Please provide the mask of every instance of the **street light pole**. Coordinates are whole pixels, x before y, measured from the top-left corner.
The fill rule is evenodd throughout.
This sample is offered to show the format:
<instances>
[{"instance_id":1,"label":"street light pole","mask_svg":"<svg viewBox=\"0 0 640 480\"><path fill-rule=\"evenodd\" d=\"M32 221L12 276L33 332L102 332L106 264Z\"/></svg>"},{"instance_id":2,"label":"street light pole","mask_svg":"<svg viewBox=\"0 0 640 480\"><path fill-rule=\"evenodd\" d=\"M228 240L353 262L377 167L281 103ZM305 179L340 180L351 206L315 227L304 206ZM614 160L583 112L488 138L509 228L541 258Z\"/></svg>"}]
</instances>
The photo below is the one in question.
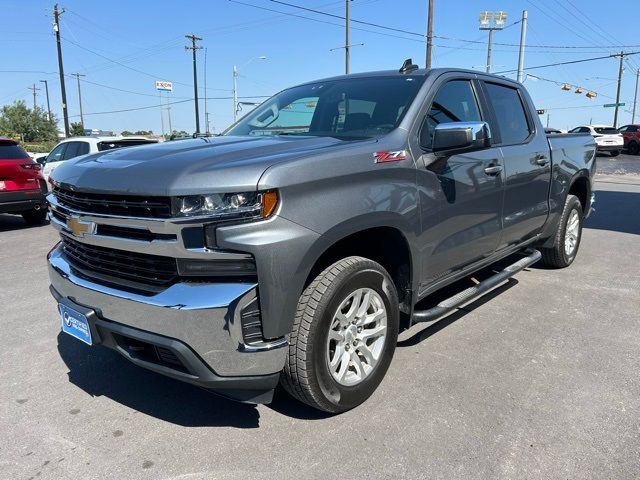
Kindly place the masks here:
<instances>
[{"instance_id":1,"label":"street light pole","mask_svg":"<svg viewBox=\"0 0 640 480\"><path fill-rule=\"evenodd\" d=\"M34 114L35 114L37 103L36 101L37 91L41 90L37 88L36 89L35 83L34 83L32 87L28 87L28 89L32 91L33 97L33 110Z\"/></svg>"},{"instance_id":2,"label":"street light pole","mask_svg":"<svg viewBox=\"0 0 640 480\"><path fill-rule=\"evenodd\" d=\"M233 104L233 120L234 124L237 120L238 108L238 101L237 80L239 76L239 70L236 64L233 67L233 88L232 92ZM251 58L241 66L243 68L250 64L253 60L265 60L268 58L263 55Z\"/></svg>"},{"instance_id":3,"label":"street light pole","mask_svg":"<svg viewBox=\"0 0 640 480\"><path fill-rule=\"evenodd\" d=\"M51 112L49 99L48 84L47 80L40 80L40 82L44 83L45 87L45 91L46 95L48 117L47 118L48 121L51 121Z\"/></svg>"},{"instance_id":4,"label":"street light pole","mask_svg":"<svg viewBox=\"0 0 640 480\"><path fill-rule=\"evenodd\" d=\"M480 30L488 30L489 34L488 41L486 71L489 74L491 70L491 58L492 53L493 31L496 30L503 30L507 17L507 13L503 11L492 12L488 11L482 11L479 16L480 26Z\"/></svg>"}]
</instances>

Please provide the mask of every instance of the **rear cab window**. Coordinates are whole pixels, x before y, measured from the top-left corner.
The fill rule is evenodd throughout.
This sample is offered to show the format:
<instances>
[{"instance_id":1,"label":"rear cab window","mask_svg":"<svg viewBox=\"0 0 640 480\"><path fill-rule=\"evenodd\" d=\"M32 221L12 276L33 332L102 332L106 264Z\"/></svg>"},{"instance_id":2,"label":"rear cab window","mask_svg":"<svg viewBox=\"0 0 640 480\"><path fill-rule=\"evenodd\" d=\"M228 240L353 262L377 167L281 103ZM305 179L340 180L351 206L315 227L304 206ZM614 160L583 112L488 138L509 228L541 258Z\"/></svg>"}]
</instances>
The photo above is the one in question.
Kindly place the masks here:
<instances>
[{"instance_id":1,"label":"rear cab window","mask_svg":"<svg viewBox=\"0 0 640 480\"><path fill-rule=\"evenodd\" d=\"M485 82L485 86L489 101L491 104L495 113L496 121L500 135L502 145L515 145L525 143L533 132L533 127L528 117L520 94L517 88L507 86L493 83Z\"/></svg>"}]
</instances>

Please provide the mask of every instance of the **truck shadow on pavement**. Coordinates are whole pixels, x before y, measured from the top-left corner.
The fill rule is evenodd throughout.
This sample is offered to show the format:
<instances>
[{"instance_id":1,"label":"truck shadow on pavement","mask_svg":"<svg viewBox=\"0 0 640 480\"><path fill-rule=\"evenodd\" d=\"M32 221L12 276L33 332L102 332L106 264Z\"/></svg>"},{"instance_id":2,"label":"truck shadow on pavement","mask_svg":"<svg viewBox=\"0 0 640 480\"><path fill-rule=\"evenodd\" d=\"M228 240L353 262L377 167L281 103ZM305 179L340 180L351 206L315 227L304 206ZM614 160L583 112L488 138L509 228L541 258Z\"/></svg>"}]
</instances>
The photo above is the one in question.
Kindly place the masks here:
<instances>
[{"instance_id":1,"label":"truck shadow on pavement","mask_svg":"<svg viewBox=\"0 0 640 480\"><path fill-rule=\"evenodd\" d=\"M634 234L640 234L640 193L600 190L596 190L595 195L596 195L595 212L585 221L584 228L591 229L606 230Z\"/></svg>"},{"instance_id":2,"label":"truck shadow on pavement","mask_svg":"<svg viewBox=\"0 0 640 480\"><path fill-rule=\"evenodd\" d=\"M0 214L0 233L3 232L36 228L40 228L49 224L48 222L42 225L30 225L25 222L21 216L12 215Z\"/></svg>"},{"instance_id":3,"label":"truck shadow on pavement","mask_svg":"<svg viewBox=\"0 0 640 480\"><path fill-rule=\"evenodd\" d=\"M116 402L147 415L178 425L188 427L217 427L258 428L260 415L257 406L228 400L204 389L157 374L132 364L117 353L102 347L89 347L64 333L60 332L57 337L59 354L69 370L68 375L70 382L92 396L105 396ZM266 407L289 417L309 420L326 418L331 415L313 409L295 400L278 387L273 402Z\"/></svg>"},{"instance_id":4,"label":"truck shadow on pavement","mask_svg":"<svg viewBox=\"0 0 640 480\"><path fill-rule=\"evenodd\" d=\"M123 405L150 416L185 427L220 426L228 426L242 428L259 428L259 412L255 406L230 401L198 387L169 378L141 368L129 362L118 354L102 347L89 347L61 332L58 336L58 352L69 370L69 381L92 396L105 396Z\"/></svg>"}]
</instances>

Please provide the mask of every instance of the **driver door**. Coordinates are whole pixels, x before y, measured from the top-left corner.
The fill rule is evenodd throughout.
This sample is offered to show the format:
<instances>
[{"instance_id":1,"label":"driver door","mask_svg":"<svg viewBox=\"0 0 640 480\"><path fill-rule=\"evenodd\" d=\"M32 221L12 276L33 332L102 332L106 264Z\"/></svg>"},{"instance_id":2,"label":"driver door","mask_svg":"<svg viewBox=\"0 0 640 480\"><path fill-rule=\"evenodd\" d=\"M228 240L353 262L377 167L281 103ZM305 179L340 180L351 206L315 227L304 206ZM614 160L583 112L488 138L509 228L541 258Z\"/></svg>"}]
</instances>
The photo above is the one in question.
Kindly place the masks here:
<instances>
[{"instance_id":1,"label":"driver door","mask_svg":"<svg viewBox=\"0 0 640 480\"><path fill-rule=\"evenodd\" d=\"M418 183L423 224L421 242L423 248L422 261L422 291L446 276L494 253L499 243L502 230L502 217L504 186L504 177L499 150L494 147L457 154L435 153L429 150L437 124L456 122L486 121L478 89L470 78L454 78L441 83L426 112L419 134L418 140L422 154L418 163Z\"/></svg>"}]
</instances>

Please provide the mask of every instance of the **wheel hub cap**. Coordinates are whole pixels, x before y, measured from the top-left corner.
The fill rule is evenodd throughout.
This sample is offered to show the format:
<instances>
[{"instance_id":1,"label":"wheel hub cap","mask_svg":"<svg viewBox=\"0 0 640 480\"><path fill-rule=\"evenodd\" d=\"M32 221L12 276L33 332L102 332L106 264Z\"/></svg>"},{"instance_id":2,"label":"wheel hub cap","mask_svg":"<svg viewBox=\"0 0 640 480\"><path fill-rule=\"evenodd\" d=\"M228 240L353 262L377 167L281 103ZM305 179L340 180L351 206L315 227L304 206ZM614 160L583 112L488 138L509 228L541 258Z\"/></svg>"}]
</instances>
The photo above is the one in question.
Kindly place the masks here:
<instances>
[{"instance_id":1,"label":"wheel hub cap","mask_svg":"<svg viewBox=\"0 0 640 480\"><path fill-rule=\"evenodd\" d=\"M327 364L334 379L342 385L351 386L361 382L372 373L381 358L386 337L387 317L385 305L381 297L375 290L368 288L362 288L354 291L343 300L332 318L327 341L326 356Z\"/></svg>"},{"instance_id":2,"label":"wheel hub cap","mask_svg":"<svg viewBox=\"0 0 640 480\"><path fill-rule=\"evenodd\" d=\"M569 256L573 254L577 246L579 240L580 230L580 221L578 213L576 210L572 210L567 223L565 235L565 254Z\"/></svg>"}]
</instances>

